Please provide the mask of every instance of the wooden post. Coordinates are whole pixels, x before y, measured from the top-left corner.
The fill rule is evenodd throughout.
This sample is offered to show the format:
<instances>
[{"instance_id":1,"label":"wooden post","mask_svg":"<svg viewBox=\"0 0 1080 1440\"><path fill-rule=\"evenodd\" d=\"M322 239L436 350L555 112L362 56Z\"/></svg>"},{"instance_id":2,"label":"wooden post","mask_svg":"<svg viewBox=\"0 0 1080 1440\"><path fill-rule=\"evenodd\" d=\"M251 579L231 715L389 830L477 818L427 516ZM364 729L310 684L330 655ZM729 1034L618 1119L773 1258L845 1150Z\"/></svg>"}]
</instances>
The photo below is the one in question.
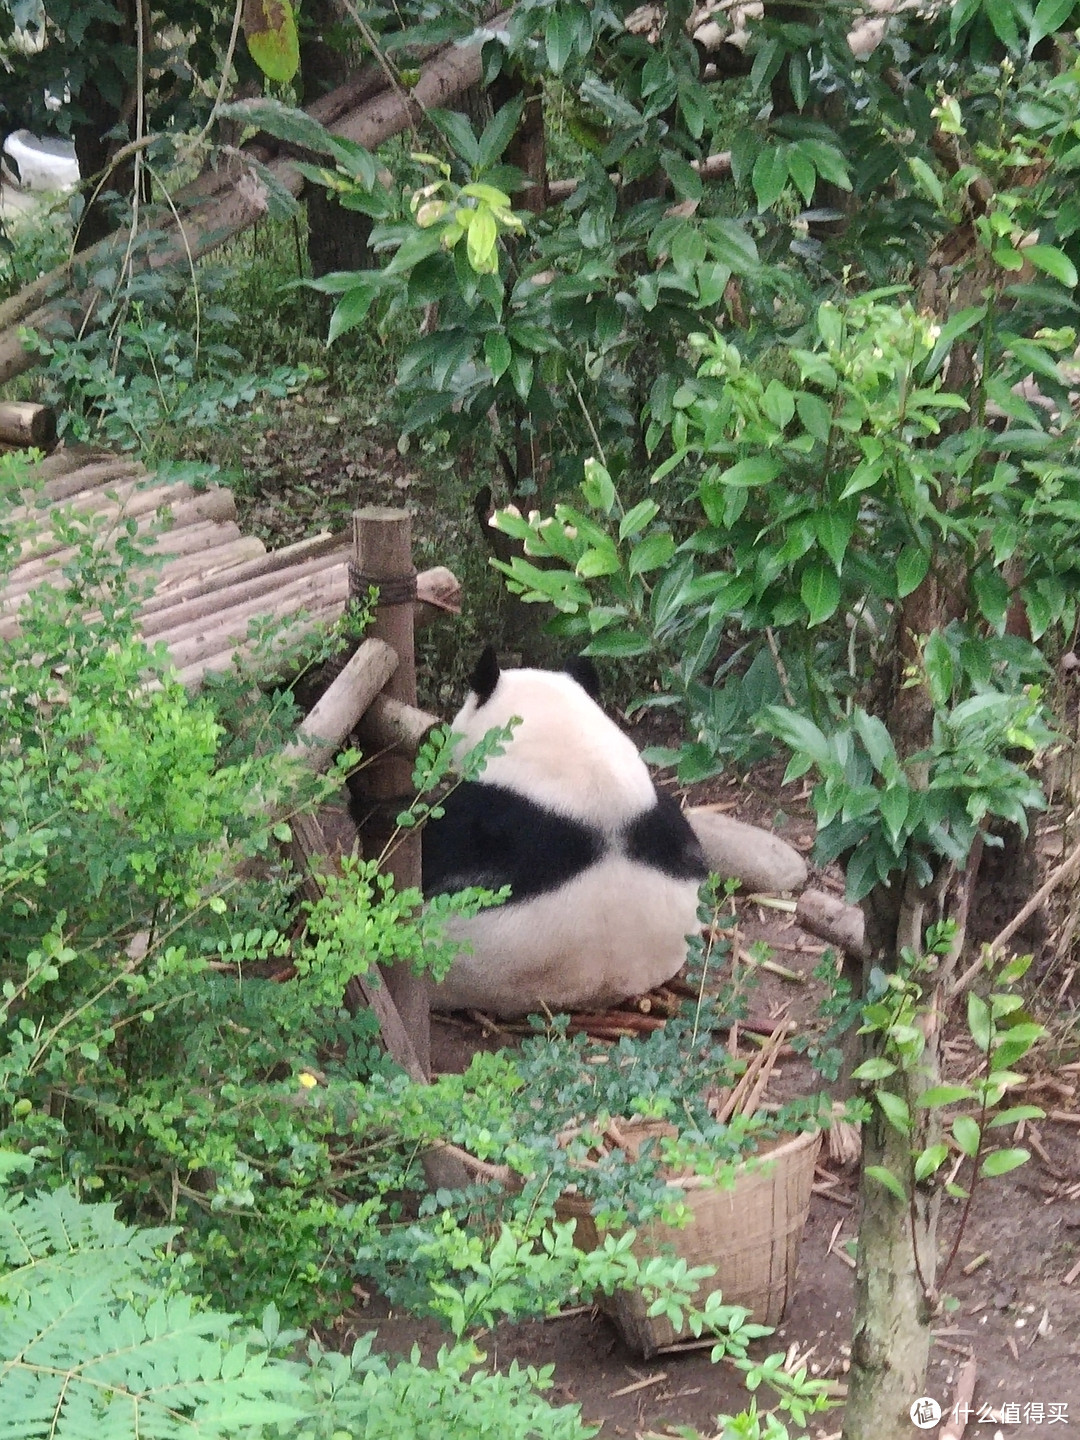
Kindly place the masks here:
<instances>
[{"instance_id":1,"label":"wooden post","mask_svg":"<svg viewBox=\"0 0 1080 1440\"><path fill-rule=\"evenodd\" d=\"M354 562L350 572L350 594L363 601L372 585L379 588L379 602L368 634L390 645L398 657L398 666L383 692L388 698L415 708L417 698L413 625L416 578L411 555L411 518L408 512L386 507L368 507L354 513ZM396 835L395 817L411 800L412 761L409 756L394 750L380 757L367 771L372 812L364 828L365 854L380 856ZM430 1070L430 1001L426 977L416 976L407 965L389 967L384 979L425 1072ZM420 834L406 831L388 855L383 868L393 876L397 890L421 886Z\"/></svg>"}]
</instances>

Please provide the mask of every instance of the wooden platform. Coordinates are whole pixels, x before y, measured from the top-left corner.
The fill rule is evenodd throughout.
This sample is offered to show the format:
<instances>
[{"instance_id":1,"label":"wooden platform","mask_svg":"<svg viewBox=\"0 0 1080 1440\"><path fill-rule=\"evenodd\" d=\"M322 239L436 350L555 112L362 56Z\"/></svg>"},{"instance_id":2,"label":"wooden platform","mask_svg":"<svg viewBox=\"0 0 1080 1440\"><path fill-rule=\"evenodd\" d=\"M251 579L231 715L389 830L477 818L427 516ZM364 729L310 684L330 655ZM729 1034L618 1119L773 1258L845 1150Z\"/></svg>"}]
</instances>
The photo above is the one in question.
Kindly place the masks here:
<instances>
[{"instance_id":1,"label":"wooden platform","mask_svg":"<svg viewBox=\"0 0 1080 1440\"><path fill-rule=\"evenodd\" d=\"M235 656L250 652L249 625L257 616L296 617L287 634L294 640L319 623L340 617L347 599L351 535L324 533L271 552L260 539L241 534L232 492L219 486L199 490L184 482L161 482L140 463L84 446L58 451L34 468L44 484L40 502L23 504L12 518L34 521L33 532L23 543L21 559L0 591L0 637L16 632L20 607L35 587L45 582L64 587L63 569L77 551L56 528L62 511L91 520L103 546L109 546L131 520L152 553L163 557L153 592L140 608L140 629L148 642L164 641L183 683L195 689L208 672L229 668Z\"/></svg>"}]
</instances>

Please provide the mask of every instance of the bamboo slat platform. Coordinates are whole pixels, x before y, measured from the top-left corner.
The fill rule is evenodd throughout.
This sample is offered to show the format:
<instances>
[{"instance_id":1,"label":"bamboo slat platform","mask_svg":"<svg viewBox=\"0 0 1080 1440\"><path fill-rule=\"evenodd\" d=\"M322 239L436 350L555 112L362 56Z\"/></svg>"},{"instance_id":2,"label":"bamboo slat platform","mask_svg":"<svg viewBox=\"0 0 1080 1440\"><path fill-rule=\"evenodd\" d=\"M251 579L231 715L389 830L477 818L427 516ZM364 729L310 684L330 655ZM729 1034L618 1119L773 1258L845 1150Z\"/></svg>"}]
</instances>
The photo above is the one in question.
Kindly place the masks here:
<instances>
[{"instance_id":1,"label":"bamboo slat platform","mask_svg":"<svg viewBox=\"0 0 1080 1440\"><path fill-rule=\"evenodd\" d=\"M46 581L63 587L63 569L76 553L58 526L62 512L92 517L102 545L109 546L131 521L151 552L163 558L153 592L140 608L140 628L148 642L164 641L183 684L197 689L206 673L229 668L235 656L250 652L249 623L258 616L297 617L287 634L293 640L320 622L340 617L348 596L352 536L326 532L270 552L260 539L241 534L233 494L220 486L198 491L185 482L160 482L140 464L97 449L77 447L56 452L34 467L43 487L39 501L21 505L14 518L36 521L32 535L23 542L21 558L0 592L0 637L17 630L19 609L36 586ZM455 596L428 596L439 609L456 610Z\"/></svg>"}]
</instances>

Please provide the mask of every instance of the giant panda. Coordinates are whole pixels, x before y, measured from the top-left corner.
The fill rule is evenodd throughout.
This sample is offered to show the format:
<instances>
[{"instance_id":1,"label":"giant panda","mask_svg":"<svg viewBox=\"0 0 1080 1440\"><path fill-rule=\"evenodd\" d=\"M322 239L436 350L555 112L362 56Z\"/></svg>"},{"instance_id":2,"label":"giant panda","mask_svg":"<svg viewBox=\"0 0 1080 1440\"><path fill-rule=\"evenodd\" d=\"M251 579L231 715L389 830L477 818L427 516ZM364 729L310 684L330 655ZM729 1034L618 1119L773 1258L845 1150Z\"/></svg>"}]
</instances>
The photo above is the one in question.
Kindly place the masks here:
<instances>
[{"instance_id":1,"label":"giant panda","mask_svg":"<svg viewBox=\"0 0 1080 1440\"><path fill-rule=\"evenodd\" d=\"M460 755L475 746L490 729L520 720L502 754L490 758L476 781L463 782L446 797L443 817L429 822L423 837L423 888L428 897L469 887L511 888L506 904L448 924L448 936L463 947L433 999L441 1009L476 1007L504 1017L541 1009L601 1008L650 989L672 977L686 959L688 937L697 927L698 892L708 868L697 838L675 801L658 795L637 748L599 708L597 673L589 660L576 660L562 672L526 668L501 670L493 647L480 657L465 704L453 722Z\"/></svg>"}]
</instances>

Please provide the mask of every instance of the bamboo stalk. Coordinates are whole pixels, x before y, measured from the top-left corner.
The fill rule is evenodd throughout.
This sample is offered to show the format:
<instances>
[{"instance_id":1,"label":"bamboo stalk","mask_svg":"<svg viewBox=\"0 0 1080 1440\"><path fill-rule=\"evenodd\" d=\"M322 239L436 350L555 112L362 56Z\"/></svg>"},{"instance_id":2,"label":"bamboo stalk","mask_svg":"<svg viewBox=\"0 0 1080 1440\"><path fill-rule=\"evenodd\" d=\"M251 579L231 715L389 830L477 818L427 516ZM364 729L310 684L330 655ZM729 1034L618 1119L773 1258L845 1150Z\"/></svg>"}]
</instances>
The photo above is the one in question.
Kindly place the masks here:
<instances>
[{"instance_id":1,"label":"bamboo stalk","mask_svg":"<svg viewBox=\"0 0 1080 1440\"><path fill-rule=\"evenodd\" d=\"M324 574L336 567L346 570L345 560L332 554L312 559L284 570L268 571L241 582L231 582L228 573L216 577L219 588L203 587L203 593L167 606L149 610L145 605L140 612L139 627L145 638L164 634L209 616L216 616L240 604L276 593L283 584L301 580L315 574Z\"/></svg>"},{"instance_id":2,"label":"bamboo stalk","mask_svg":"<svg viewBox=\"0 0 1080 1440\"><path fill-rule=\"evenodd\" d=\"M349 537L322 532L315 536L272 551L266 551L259 541L260 552L233 567L226 581L231 585L265 577L273 584L278 571L292 567L294 563L329 556L335 552L347 554ZM216 592L222 585L222 573L220 569L214 572L164 576L153 596L149 597L142 610L143 616Z\"/></svg>"},{"instance_id":3,"label":"bamboo stalk","mask_svg":"<svg viewBox=\"0 0 1080 1440\"><path fill-rule=\"evenodd\" d=\"M126 473L112 478L108 476L89 486L82 487L68 495L53 499L42 493L36 497L26 491L27 501L10 512L13 521L37 520L41 524L52 525L61 514L83 514L112 499L122 499L154 479L142 468L126 467ZM183 483L184 492L194 494L193 488ZM182 481L169 488L179 489ZM64 478L74 480L74 476Z\"/></svg>"},{"instance_id":4,"label":"bamboo stalk","mask_svg":"<svg viewBox=\"0 0 1080 1440\"><path fill-rule=\"evenodd\" d=\"M46 525L53 525L61 513L73 513L83 519L102 525L160 511L177 515L182 505L194 500L203 500L188 484L168 483L138 490L136 482L128 482L112 489L108 495L92 493L80 496L70 502L63 502L42 513L41 518ZM22 542L21 553L29 559L45 557L64 547L67 541L50 528L46 528ZM211 491L205 496L224 495L231 503L227 505L218 500L209 507L201 507L208 512L200 518L235 519L235 502L229 491Z\"/></svg>"},{"instance_id":5,"label":"bamboo stalk","mask_svg":"<svg viewBox=\"0 0 1080 1440\"><path fill-rule=\"evenodd\" d=\"M170 530L150 541L145 548L152 555L187 556L242 537L236 523L207 520L194 522ZM2 595L6 599L33 588L47 577L62 582L60 572L79 552L79 546L70 546L45 556L21 563L12 573L12 578ZM146 539L155 522L151 515L138 523L136 533ZM107 530L95 538L108 544L111 537Z\"/></svg>"},{"instance_id":6,"label":"bamboo stalk","mask_svg":"<svg viewBox=\"0 0 1080 1440\"><path fill-rule=\"evenodd\" d=\"M190 663L177 670L177 678L186 688L197 689L206 674L219 672L229 669L235 661L250 660L255 646L249 640L237 643L225 643L221 650ZM321 625L333 621L340 612L340 607L328 605L321 608L313 608L290 624L277 640L277 648L282 648L300 641Z\"/></svg>"}]
</instances>

